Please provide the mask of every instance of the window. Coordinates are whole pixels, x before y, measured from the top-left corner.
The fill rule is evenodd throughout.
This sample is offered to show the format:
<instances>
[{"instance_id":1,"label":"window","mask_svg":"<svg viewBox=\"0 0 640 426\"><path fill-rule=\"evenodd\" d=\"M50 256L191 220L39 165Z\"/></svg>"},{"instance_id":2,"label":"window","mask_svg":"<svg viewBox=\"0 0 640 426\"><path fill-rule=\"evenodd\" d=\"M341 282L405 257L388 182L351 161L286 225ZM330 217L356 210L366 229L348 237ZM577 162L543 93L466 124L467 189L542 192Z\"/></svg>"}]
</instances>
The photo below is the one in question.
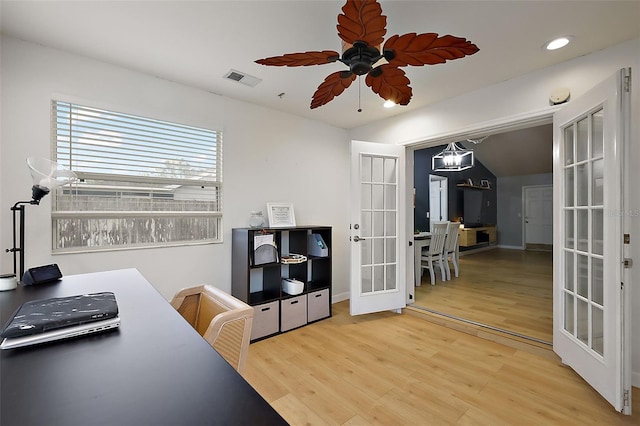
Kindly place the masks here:
<instances>
[{"instance_id":1,"label":"window","mask_svg":"<svg viewBox=\"0 0 640 426\"><path fill-rule=\"evenodd\" d=\"M52 210L54 252L82 251L212 242L221 242L222 136L220 132L68 103L53 100L52 113L55 160L78 174L78 181L71 186L59 188L55 194Z\"/></svg>"}]
</instances>

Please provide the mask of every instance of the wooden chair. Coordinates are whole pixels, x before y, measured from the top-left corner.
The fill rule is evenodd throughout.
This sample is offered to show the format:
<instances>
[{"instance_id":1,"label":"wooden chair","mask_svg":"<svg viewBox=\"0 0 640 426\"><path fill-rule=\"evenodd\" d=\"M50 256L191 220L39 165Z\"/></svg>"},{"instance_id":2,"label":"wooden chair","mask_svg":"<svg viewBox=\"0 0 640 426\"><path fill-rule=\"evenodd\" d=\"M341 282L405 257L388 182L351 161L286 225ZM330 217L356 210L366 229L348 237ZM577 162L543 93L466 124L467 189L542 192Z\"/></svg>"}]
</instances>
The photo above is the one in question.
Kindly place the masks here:
<instances>
[{"instance_id":1,"label":"wooden chair","mask_svg":"<svg viewBox=\"0 0 640 426\"><path fill-rule=\"evenodd\" d=\"M202 285L180 290L172 299L171 304L211 346L241 374L243 373L249 347L254 311L252 307L219 289L208 285Z\"/></svg>"},{"instance_id":2,"label":"wooden chair","mask_svg":"<svg viewBox=\"0 0 640 426\"><path fill-rule=\"evenodd\" d=\"M443 260L443 252L446 235L449 222L437 222L433 224L430 244L426 253L423 252L421 259L421 269L429 269L430 273L431 285L435 285L434 261L437 261L441 272L442 280L445 281L445 268Z\"/></svg>"},{"instance_id":3,"label":"wooden chair","mask_svg":"<svg viewBox=\"0 0 640 426\"><path fill-rule=\"evenodd\" d=\"M458 241L460 226L460 222L450 222L447 230L443 252L443 258L446 269L446 279L451 281L451 271L449 263L449 257L454 266L455 277L459 277L459 250Z\"/></svg>"}]
</instances>

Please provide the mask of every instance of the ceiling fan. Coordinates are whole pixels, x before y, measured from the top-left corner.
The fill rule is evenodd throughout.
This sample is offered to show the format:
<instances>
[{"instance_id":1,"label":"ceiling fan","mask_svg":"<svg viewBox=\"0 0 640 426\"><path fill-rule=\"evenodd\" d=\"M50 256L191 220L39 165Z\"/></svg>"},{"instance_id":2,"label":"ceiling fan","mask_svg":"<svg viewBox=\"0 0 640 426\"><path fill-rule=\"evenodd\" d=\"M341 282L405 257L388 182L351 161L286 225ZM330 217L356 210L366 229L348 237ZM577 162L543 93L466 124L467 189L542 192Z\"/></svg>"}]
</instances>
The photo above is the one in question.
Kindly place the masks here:
<instances>
[{"instance_id":1,"label":"ceiling fan","mask_svg":"<svg viewBox=\"0 0 640 426\"><path fill-rule=\"evenodd\" d=\"M375 0L347 0L338 17L337 33L343 42L343 54L329 50L293 53L256 60L255 63L271 66L306 66L340 62L348 66L348 70L338 71L328 75L314 94L309 108L313 109L325 105L348 88L357 76L366 75L365 83L382 98L401 105L408 105L413 94L409 79L400 67L411 65L416 66L439 64L473 54L479 50L477 46L464 38L448 35L440 36L435 33L392 35L382 46L386 32L386 16L382 14L381 5Z\"/></svg>"}]
</instances>

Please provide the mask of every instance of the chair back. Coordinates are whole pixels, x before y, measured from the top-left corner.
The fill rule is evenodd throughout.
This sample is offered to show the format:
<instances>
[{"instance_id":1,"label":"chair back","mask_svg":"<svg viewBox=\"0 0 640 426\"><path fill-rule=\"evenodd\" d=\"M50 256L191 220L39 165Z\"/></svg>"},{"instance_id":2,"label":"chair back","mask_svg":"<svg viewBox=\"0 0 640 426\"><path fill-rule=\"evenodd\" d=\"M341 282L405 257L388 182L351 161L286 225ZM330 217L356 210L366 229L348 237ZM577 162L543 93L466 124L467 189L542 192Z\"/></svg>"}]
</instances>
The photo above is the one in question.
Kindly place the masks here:
<instances>
[{"instance_id":1,"label":"chair back","mask_svg":"<svg viewBox=\"0 0 640 426\"><path fill-rule=\"evenodd\" d=\"M202 285L195 287L187 288L180 291L172 299L171 304L203 338L239 372L243 372L249 347L254 311L252 307L219 289L208 285Z\"/></svg>"},{"instance_id":2,"label":"chair back","mask_svg":"<svg viewBox=\"0 0 640 426\"><path fill-rule=\"evenodd\" d=\"M444 247L447 230L449 222L434 222L433 225L433 229L431 233L431 239L429 247L429 255L436 255L442 253Z\"/></svg>"},{"instance_id":3,"label":"chair back","mask_svg":"<svg viewBox=\"0 0 640 426\"><path fill-rule=\"evenodd\" d=\"M459 222L450 222L447 231L444 248L444 253L450 253L455 251L457 247L458 237L459 236L460 224Z\"/></svg>"}]
</instances>

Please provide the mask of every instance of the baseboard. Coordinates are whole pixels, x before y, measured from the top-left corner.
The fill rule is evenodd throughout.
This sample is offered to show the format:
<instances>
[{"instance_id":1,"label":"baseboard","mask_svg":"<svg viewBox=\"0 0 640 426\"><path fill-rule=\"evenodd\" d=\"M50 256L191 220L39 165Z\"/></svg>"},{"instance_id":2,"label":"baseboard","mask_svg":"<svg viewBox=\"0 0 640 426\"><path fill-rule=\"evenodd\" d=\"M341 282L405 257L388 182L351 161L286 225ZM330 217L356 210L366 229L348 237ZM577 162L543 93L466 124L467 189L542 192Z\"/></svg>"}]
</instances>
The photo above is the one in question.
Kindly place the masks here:
<instances>
[{"instance_id":1,"label":"baseboard","mask_svg":"<svg viewBox=\"0 0 640 426\"><path fill-rule=\"evenodd\" d=\"M350 297L350 293L348 292L344 292L342 293L337 293L339 294L333 293L332 296L332 304L338 303L349 299Z\"/></svg>"},{"instance_id":2,"label":"baseboard","mask_svg":"<svg viewBox=\"0 0 640 426\"><path fill-rule=\"evenodd\" d=\"M525 249L521 246L502 245L498 245L497 248L507 249L514 250L523 250Z\"/></svg>"}]
</instances>

